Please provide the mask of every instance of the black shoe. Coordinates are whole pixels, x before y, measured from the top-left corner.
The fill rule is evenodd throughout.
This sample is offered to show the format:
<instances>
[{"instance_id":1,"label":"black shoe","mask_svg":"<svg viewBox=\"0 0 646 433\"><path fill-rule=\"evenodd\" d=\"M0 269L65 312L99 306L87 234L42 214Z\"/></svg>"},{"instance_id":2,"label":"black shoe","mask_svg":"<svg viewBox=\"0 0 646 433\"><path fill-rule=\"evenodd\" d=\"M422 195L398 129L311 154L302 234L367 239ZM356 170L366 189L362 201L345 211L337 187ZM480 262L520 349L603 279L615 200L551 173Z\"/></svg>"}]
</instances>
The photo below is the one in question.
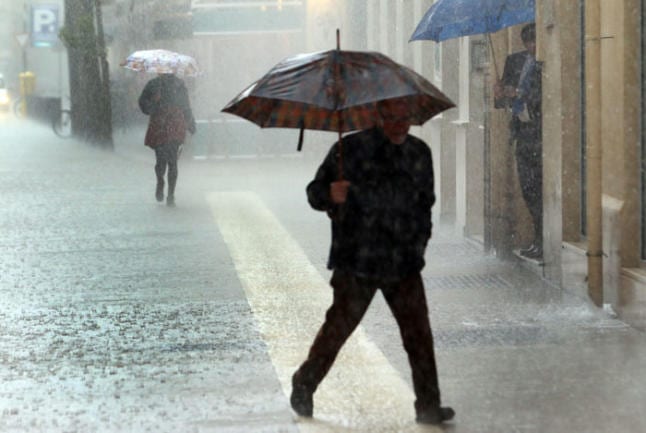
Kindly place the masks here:
<instances>
[{"instance_id":1,"label":"black shoe","mask_svg":"<svg viewBox=\"0 0 646 433\"><path fill-rule=\"evenodd\" d=\"M290 402L291 406L296 413L300 416L305 417L313 417L313 393L308 390L303 386L295 383L294 379L292 379L292 392L290 398Z\"/></svg>"},{"instance_id":2,"label":"black shoe","mask_svg":"<svg viewBox=\"0 0 646 433\"><path fill-rule=\"evenodd\" d=\"M175 202L174 197L173 195L169 195L167 196L167 200L166 202L167 206L171 207L175 207Z\"/></svg>"},{"instance_id":3,"label":"black shoe","mask_svg":"<svg viewBox=\"0 0 646 433\"><path fill-rule=\"evenodd\" d=\"M155 197L158 202L162 202L164 198L164 185L163 183L161 184L158 183L156 189Z\"/></svg>"},{"instance_id":4,"label":"black shoe","mask_svg":"<svg viewBox=\"0 0 646 433\"><path fill-rule=\"evenodd\" d=\"M455 416L455 411L450 407L435 407L437 408L427 409L422 412L418 413L416 418L416 422L423 424L428 424L437 425L450 420Z\"/></svg>"},{"instance_id":5,"label":"black shoe","mask_svg":"<svg viewBox=\"0 0 646 433\"><path fill-rule=\"evenodd\" d=\"M524 254L522 255L525 257L533 259L541 259L543 255L543 251L542 247L538 246L535 247L535 248L531 250Z\"/></svg>"},{"instance_id":6,"label":"black shoe","mask_svg":"<svg viewBox=\"0 0 646 433\"><path fill-rule=\"evenodd\" d=\"M526 248L521 249L519 250L519 254L524 256L524 255L528 253L532 250L538 247L537 246L537 245L533 243Z\"/></svg>"}]
</instances>

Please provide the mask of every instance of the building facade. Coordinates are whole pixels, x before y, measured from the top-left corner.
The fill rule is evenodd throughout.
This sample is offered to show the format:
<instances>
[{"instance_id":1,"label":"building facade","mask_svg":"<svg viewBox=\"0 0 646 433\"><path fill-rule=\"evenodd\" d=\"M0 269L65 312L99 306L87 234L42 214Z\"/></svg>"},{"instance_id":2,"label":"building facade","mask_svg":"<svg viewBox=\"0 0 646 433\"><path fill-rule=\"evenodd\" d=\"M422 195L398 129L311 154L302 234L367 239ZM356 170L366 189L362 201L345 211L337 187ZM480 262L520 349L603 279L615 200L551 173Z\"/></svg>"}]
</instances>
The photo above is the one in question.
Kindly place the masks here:
<instances>
[{"instance_id":1,"label":"building facade","mask_svg":"<svg viewBox=\"0 0 646 433\"><path fill-rule=\"evenodd\" d=\"M640 0L536 0L537 57L543 64L543 236L545 248L543 261L527 263L547 279L588 299L598 306L610 306L623 320L642 329L646 328L646 220L644 158L646 152L643 128L644 86L644 2ZM532 228L527 211L520 197L512 148L508 144L508 113L495 110L485 91L486 118L485 153L485 171L492 175L483 179L490 191L485 207L486 244L497 253L508 255L530 238ZM521 49L518 26L492 34L495 57L499 59ZM491 61L486 86L491 89L495 75Z\"/></svg>"},{"instance_id":2,"label":"building facade","mask_svg":"<svg viewBox=\"0 0 646 433\"><path fill-rule=\"evenodd\" d=\"M545 168L544 207L546 219L544 236L546 243L545 267L548 278L565 286L578 288L583 296L587 296L598 305L611 305L624 320L641 328L646 328L646 273L644 269L645 250L644 151L643 113L644 99L644 65L643 56L644 2L640 0L587 0L578 2L551 0L537 1L537 22L539 45L539 56L546 67L543 81L544 141L543 159Z\"/></svg>"},{"instance_id":3,"label":"building facade","mask_svg":"<svg viewBox=\"0 0 646 433\"><path fill-rule=\"evenodd\" d=\"M623 320L642 329L646 328L646 194L644 114L644 10L644 0L536 0L538 58L543 64L543 201L545 253L542 262L527 261L527 265L550 281L587 299L599 306L610 306ZM439 164L438 177L441 198L438 217L454 226L456 232L481 241L484 248L502 257L515 257L514 251L531 240L533 227L519 188L513 152L508 135L509 112L494 109L490 93L496 78L501 75L504 56L521 49L520 25L493 34L491 52L482 36L467 37L436 44L432 42L407 42L421 15L434 2L411 0L374 0L366 2L366 46L386 53L417 70L430 79L457 103L458 107L439 116L416 132L430 143Z\"/></svg>"}]
</instances>

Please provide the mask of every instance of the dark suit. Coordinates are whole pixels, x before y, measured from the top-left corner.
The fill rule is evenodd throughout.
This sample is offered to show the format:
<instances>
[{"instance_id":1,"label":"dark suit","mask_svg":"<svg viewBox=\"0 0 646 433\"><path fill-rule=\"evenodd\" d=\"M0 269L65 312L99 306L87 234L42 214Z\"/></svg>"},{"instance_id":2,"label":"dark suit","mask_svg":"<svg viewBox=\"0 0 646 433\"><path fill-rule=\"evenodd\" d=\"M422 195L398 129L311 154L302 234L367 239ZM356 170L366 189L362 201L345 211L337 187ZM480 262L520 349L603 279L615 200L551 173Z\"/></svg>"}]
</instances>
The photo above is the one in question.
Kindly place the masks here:
<instances>
[{"instance_id":1,"label":"dark suit","mask_svg":"<svg viewBox=\"0 0 646 433\"><path fill-rule=\"evenodd\" d=\"M522 51L511 54L506 57L503 74L501 81L503 86L511 86L517 89L521 71L529 51ZM512 99L510 98L504 97L495 99L495 108L507 108L511 107Z\"/></svg>"},{"instance_id":2,"label":"dark suit","mask_svg":"<svg viewBox=\"0 0 646 433\"><path fill-rule=\"evenodd\" d=\"M523 97L529 116L529 121L522 122L518 115L513 114L510 123L510 138L516 146L515 154L520 185L523 196L533 221L535 238L533 243L542 247L542 139L541 135L542 123L542 110L541 65L538 64L523 78L528 81L524 83L529 90ZM501 81L503 86L511 86L519 89L522 70L530 54L526 51L521 51L507 56ZM494 101L495 108L510 108L514 103L514 98L502 97Z\"/></svg>"}]
</instances>

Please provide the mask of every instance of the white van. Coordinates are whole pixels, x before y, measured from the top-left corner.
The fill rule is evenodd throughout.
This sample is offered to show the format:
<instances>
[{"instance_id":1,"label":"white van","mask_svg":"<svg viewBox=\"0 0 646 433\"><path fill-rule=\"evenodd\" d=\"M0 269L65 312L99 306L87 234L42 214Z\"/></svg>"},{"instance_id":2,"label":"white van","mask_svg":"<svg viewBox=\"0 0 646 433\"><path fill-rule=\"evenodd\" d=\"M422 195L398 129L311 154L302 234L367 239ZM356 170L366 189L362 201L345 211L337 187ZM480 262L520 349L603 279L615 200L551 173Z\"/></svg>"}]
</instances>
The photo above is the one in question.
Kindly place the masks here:
<instances>
[{"instance_id":1,"label":"white van","mask_svg":"<svg viewBox=\"0 0 646 433\"><path fill-rule=\"evenodd\" d=\"M6 110L9 108L10 104L10 96L8 91L6 87L6 83L3 75L1 73L0 76L0 108Z\"/></svg>"}]
</instances>

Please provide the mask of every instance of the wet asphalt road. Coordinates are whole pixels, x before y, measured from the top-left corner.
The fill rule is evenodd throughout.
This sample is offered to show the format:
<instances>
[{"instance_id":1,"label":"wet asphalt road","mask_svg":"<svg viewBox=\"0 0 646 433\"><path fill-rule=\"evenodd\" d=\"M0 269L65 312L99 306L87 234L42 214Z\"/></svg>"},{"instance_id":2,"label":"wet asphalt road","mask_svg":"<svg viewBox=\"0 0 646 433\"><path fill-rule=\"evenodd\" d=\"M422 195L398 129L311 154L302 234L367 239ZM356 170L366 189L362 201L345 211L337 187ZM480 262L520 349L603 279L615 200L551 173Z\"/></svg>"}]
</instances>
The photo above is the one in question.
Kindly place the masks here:
<instances>
[{"instance_id":1,"label":"wet asphalt road","mask_svg":"<svg viewBox=\"0 0 646 433\"><path fill-rule=\"evenodd\" d=\"M367 364L353 363L353 348L331 370L330 384L315 395L315 421L302 422L289 410L285 374L304 356L314 334L292 332L291 320L315 330L325 308L326 255L330 237L326 217L307 208L303 189L318 164L318 155L301 157L198 161L181 160L176 209L154 202L153 154L140 144L139 131L117 135L117 152L107 153L81 143L57 139L49 128L0 116L0 432L160 432L441 431L417 426L409 419L413 410L380 404L398 389L404 402L411 398L409 370L394 321L379 295L364 318L358 347L369 347ZM443 429L455 432L646 432L643 404L646 399L646 336L572 295L548 285L521 266L484 255L478 243L454 237L448 229L437 226L427 254L426 280L444 402L457 410L456 420ZM268 266L269 259L250 258L268 247L259 240L261 225L274 224L271 245L285 245L270 283L285 290L260 290L251 266ZM244 214L259 223L235 232L236 215L226 197L253 197ZM286 274L290 264L312 283L288 299L287 287L297 278ZM299 299L313 299L314 317L307 317ZM372 386L369 398L346 385L357 376L356 388ZM370 373L371 363L377 364L384 374ZM234 249L246 238L251 247ZM269 296L272 308L262 307Z\"/></svg>"}]
</instances>

